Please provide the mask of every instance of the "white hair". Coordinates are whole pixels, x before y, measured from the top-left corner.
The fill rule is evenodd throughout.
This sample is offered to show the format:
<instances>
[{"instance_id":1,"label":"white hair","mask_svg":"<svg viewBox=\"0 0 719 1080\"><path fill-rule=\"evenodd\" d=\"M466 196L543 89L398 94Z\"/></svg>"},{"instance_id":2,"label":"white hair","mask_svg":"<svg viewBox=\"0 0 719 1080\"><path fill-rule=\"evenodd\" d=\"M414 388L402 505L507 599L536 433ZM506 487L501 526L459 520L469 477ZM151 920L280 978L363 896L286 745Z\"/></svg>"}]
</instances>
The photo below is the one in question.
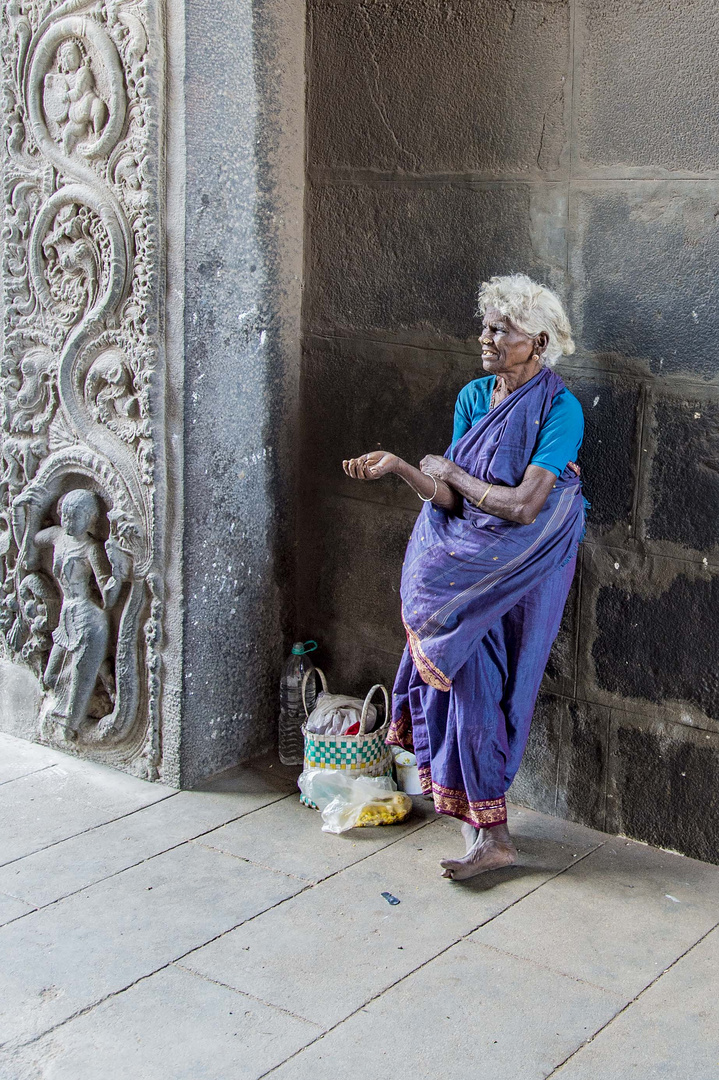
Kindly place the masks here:
<instances>
[{"instance_id":1,"label":"white hair","mask_svg":"<svg viewBox=\"0 0 719 1080\"><path fill-rule=\"evenodd\" d=\"M550 338L542 359L552 367L562 355L571 355L575 351L570 322L563 306L557 295L545 286L535 282L525 274L516 273L504 276L496 276L482 283L478 296L478 313L484 314L487 310L495 309L508 318L521 330L532 337L544 332Z\"/></svg>"}]
</instances>

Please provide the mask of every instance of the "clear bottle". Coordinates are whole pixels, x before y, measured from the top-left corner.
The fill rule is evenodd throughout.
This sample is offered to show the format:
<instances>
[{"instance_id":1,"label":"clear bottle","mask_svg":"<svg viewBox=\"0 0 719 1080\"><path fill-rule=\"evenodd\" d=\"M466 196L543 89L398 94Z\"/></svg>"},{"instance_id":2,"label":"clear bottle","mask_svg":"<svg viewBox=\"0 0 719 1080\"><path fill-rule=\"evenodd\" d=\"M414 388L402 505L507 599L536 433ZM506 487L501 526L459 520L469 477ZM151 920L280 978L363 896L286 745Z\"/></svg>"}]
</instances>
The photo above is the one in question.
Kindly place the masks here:
<instances>
[{"instance_id":1,"label":"clear bottle","mask_svg":"<svg viewBox=\"0 0 719 1080\"><path fill-rule=\"evenodd\" d=\"M317 649L317 643L311 640L303 643L299 642L293 645L291 654L284 667L280 682L279 751L280 761L286 765L297 765L303 763L304 753L304 742L301 728L305 720L305 712L302 700L302 684L305 674L314 667L307 654ZM316 679L309 678L305 695L308 711L312 711L316 697Z\"/></svg>"}]
</instances>

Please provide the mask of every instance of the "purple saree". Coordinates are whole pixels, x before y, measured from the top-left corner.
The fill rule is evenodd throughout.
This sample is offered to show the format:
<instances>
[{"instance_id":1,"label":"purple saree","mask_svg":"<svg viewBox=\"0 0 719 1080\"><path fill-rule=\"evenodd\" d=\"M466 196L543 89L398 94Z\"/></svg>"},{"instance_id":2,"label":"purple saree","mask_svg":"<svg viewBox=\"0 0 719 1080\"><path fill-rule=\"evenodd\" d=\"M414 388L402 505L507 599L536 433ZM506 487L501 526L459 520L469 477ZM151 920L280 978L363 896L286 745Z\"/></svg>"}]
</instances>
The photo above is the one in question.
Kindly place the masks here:
<instances>
[{"instance_id":1,"label":"purple saree","mask_svg":"<svg viewBox=\"0 0 719 1080\"><path fill-rule=\"evenodd\" d=\"M575 568L577 548L584 529L584 501L579 478L566 467L533 524L520 525L488 515L464 498L462 516L450 515L426 502L413 529L403 566L401 589L403 619L408 643L395 681L389 742L415 751L424 790L432 795L438 812L453 815L479 828L506 822L505 794L521 762L541 679L559 626ZM522 480L554 396L565 384L546 367L482 418L455 444L453 458L459 467L486 483L516 487Z\"/></svg>"}]
</instances>

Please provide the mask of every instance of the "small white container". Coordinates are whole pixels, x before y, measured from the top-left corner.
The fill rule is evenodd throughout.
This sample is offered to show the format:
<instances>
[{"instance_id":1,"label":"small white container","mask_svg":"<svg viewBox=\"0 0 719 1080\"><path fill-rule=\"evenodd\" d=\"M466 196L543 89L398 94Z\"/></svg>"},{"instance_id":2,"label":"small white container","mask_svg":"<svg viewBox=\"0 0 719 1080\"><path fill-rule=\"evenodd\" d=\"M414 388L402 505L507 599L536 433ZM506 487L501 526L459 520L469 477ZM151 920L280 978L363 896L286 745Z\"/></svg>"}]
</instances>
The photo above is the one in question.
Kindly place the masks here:
<instances>
[{"instance_id":1,"label":"small white container","mask_svg":"<svg viewBox=\"0 0 719 1080\"><path fill-rule=\"evenodd\" d=\"M422 795L422 787L420 782L416 756L412 753L394 745L392 751L395 767L398 788L409 795Z\"/></svg>"}]
</instances>

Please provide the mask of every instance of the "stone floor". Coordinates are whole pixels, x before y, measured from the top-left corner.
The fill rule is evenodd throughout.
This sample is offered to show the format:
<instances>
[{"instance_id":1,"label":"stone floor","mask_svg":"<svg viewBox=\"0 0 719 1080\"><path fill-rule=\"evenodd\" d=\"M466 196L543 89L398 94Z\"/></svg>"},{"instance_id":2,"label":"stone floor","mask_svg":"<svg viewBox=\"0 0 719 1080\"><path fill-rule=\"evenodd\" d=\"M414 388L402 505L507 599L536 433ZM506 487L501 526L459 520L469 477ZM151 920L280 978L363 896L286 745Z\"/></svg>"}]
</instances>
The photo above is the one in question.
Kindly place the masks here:
<instances>
[{"instance_id":1,"label":"stone floor","mask_svg":"<svg viewBox=\"0 0 719 1080\"><path fill-rule=\"evenodd\" d=\"M392 1078L472 1080L650 1080L719 1078L719 869L515 807L510 818L522 857L519 867L467 883L452 883L439 877L439 858L461 848L456 822L437 818L422 799L406 826L323 835L317 814L300 807L289 772L267 761L225 773L200 791L178 793L0 735L0 1078L13 1080L361 1080ZM381 892L398 896L400 905L389 906Z\"/></svg>"}]
</instances>

